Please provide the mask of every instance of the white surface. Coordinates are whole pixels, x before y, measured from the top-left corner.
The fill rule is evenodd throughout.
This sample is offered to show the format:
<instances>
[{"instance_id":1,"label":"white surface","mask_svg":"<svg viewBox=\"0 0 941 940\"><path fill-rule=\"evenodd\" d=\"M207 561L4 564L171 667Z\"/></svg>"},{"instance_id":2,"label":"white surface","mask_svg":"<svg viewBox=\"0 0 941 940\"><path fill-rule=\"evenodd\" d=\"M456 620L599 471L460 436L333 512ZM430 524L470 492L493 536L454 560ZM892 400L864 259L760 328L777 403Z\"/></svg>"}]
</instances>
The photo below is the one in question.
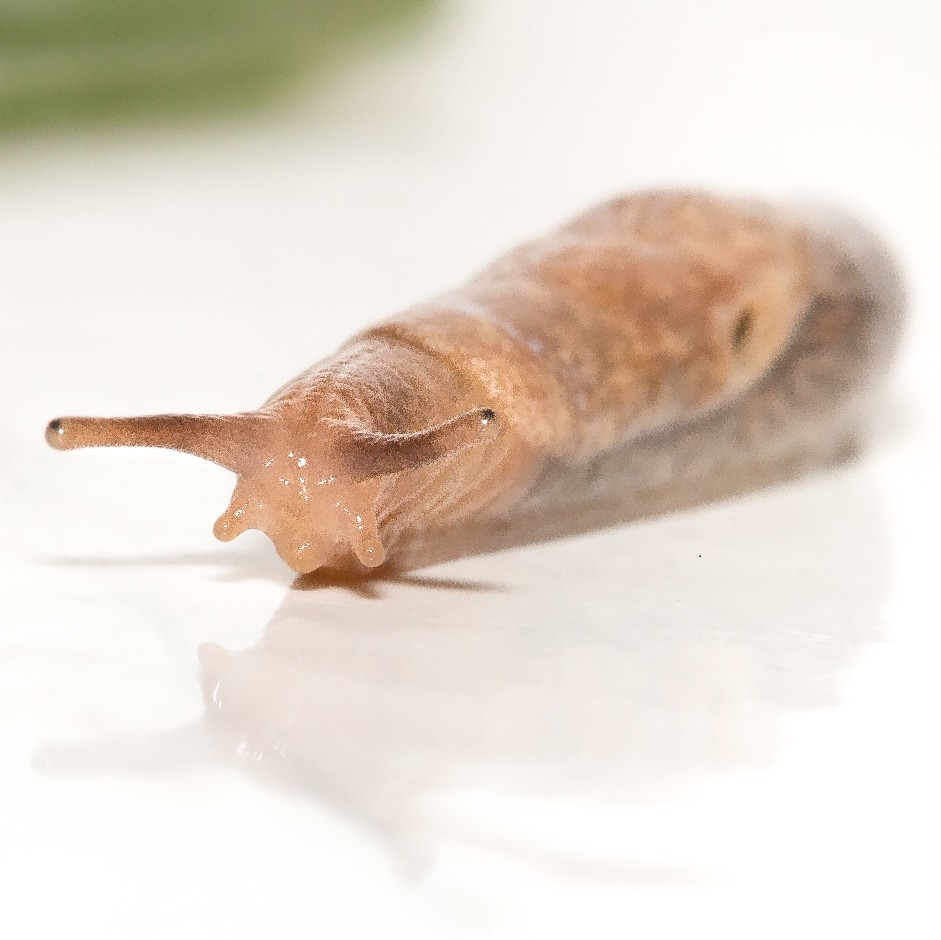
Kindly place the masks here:
<instances>
[{"instance_id":1,"label":"white surface","mask_svg":"<svg viewBox=\"0 0 941 940\"><path fill-rule=\"evenodd\" d=\"M644 5L586 0L568 12L531 0L493 0L454 7L397 57L350 68L327 94L260 124L194 132L20 141L0 152L0 402L0 572L0 931L12 936L440 937L445 936L937 936L939 641L937 602L940 197L938 14L925 3ZM209 531L231 488L224 470L166 453L54 453L42 444L43 423L55 415L250 408L362 324L453 283L500 249L606 194L660 182L697 183L770 195L823 195L867 213L896 244L913 286L912 330L890 401L889 432L860 464L813 481L697 512L426 570L360 595L340 588L300 594L261 535L218 546ZM195 650L207 642L241 653L204 649L206 710Z\"/></svg>"}]
</instances>

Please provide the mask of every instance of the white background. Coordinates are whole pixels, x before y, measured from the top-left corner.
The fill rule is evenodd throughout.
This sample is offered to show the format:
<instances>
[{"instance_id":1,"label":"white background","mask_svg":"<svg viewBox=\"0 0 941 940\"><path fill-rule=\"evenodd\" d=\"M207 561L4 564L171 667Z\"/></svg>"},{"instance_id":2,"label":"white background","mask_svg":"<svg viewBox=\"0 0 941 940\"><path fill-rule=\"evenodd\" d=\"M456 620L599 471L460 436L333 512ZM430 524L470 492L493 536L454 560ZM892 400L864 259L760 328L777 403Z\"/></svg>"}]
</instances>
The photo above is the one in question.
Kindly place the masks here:
<instances>
[{"instance_id":1,"label":"white background","mask_svg":"<svg viewBox=\"0 0 941 940\"><path fill-rule=\"evenodd\" d=\"M939 640L937 601L939 326L941 236L939 14L926 2L623 3L468 0L444 8L424 32L377 59L354 56L328 86L263 119L176 130L140 127L102 137L66 133L7 141L0 154L0 931L11 937L158 937L937 936ZM871 451L853 467L722 506L430 569L357 593L341 587L300 594L266 540L252 532L227 547L213 542L210 525L229 499L230 475L210 465L164 452L54 454L41 439L53 415L245 410L364 324L451 285L503 248L610 193L662 183L826 199L858 210L891 240L908 274L912 300L908 338Z\"/></svg>"}]
</instances>

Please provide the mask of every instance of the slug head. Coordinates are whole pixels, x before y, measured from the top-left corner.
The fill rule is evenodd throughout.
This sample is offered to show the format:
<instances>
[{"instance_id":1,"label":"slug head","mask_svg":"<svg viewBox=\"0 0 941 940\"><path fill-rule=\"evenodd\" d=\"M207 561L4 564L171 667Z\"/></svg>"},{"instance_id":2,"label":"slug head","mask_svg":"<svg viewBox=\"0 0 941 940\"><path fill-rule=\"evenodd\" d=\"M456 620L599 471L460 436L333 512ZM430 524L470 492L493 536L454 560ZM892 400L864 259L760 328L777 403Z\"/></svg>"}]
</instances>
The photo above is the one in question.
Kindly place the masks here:
<instances>
[{"instance_id":1,"label":"slug head","mask_svg":"<svg viewBox=\"0 0 941 940\"><path fill-rule=\"evenodd\" d=\"M283 561L302 574L341 560L349 549L365 567L377 567L386 557L379 535L376 507L383 477L412 470L493 439L497 431L496 417L490 409L474 409L436 426L413 433L381 433L333 419L301 424L302 432L280 413L261 411L228 416L206 415L167 415L136 418L59 418L47 425L46 438L52 447L63 450L94 446L147 446L174 449L208 459L236 472L239 478L229 506L214 525L214 535L227 542L248 529L260 529L270 537Z\"/></svg>"}]
</instances>

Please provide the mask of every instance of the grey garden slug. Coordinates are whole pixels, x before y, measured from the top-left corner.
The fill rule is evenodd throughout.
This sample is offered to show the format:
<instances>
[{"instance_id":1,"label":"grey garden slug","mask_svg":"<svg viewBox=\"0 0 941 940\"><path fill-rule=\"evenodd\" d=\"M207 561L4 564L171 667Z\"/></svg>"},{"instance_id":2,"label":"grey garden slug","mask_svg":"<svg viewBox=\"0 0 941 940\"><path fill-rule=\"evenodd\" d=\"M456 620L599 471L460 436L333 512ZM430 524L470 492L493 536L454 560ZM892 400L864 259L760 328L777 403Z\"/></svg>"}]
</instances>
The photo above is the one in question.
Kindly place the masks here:
<instances>
[{"instance_id":1,"label":"grey garden slug","mask_svg":"<svg viewBox=\"0 0 941 940\"><path fill-rule=\"evenodd\" d=\"M780 207L686 191L654 191L619 197L595 207L541 239L516 248L452 292L416 306L354 336L339 351L279 389L259 410L231 415L165 415L130 418L61 417L49 423L45 436L52 447L137 446L172 448L216 462L239 475L230 505L215 524L215 536L228 541L250 527L267 532L283 560L297 571L380 565L417 533L510 515L515 508L539 506L542 497L573 501L581 495L550 484L566 469L599 466L601 475L613 473L605 456L622 453L621 474L644 485L712 470L740 454L771 458L845 438L860 419L896 347L903 300L895 267L876 238L851 218L805 207Z\"/></svg>"}]
</instances>

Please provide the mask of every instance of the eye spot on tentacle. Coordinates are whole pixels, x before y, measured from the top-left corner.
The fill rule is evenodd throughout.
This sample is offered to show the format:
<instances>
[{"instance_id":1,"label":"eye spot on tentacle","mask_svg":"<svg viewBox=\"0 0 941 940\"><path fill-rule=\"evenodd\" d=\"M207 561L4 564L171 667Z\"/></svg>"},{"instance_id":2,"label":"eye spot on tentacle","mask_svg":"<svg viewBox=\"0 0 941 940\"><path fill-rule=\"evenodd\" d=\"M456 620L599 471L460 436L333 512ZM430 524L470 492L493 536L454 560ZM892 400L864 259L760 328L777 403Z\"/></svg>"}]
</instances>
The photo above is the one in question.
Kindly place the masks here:
<instances>
[{"instance_id":1,"label":"eye spot on tentacle","mask_svg":"<svg viewBox=\"0 0 941 940\"><path fill-rule=\"evenodd\" d=\"M66 431L64 426L62 420L57 418L49 422L45 431L45 439L48 444L55 449L63 449L66 442Z\"/></svg>"},{"instance_id":2,"label":"eye spot on tentacle","mask_svg":"<svg viewBox=\"0 0 941 940\"><path fill-rule=\"evenodd\" d=\"M754 325L754 310L750 307L746 307L740 313L734 324L731 336L731 344L734 351L738 352L743 348L749 339L753 331Z\"/></svg>"}]
</instances>

